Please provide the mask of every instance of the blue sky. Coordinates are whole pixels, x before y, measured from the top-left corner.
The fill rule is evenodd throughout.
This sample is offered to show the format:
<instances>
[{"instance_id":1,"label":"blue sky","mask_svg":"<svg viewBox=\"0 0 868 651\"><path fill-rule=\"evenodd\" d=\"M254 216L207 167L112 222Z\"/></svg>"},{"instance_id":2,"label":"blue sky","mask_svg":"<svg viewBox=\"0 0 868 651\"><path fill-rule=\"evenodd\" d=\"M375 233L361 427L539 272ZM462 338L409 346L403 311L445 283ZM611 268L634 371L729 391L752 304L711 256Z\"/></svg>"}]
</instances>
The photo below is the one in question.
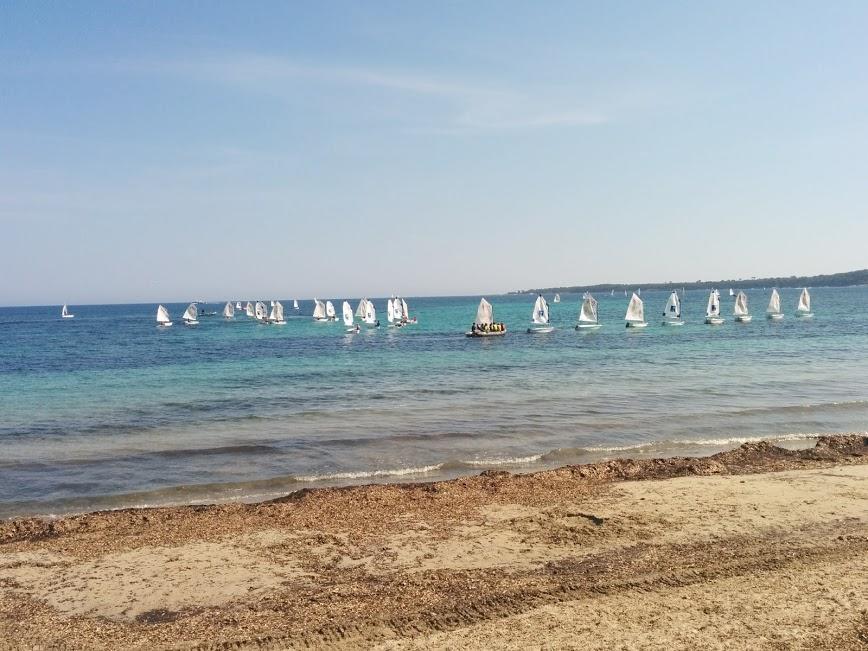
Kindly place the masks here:
<instances>
[{"instance_id":1,"label":"blue sky","mask_svg":"<svg viewBox=\"0 0 868 651\"><path fill-rule=\"evenodd\" d=\"M539 286L835 272L868 267L868 4L863 2L589 3L437 2L187 3L17 3L0 5L0 231L2 238L0 304L160 301L253 297L466 294Z\"/></svg>"}]
</instances>

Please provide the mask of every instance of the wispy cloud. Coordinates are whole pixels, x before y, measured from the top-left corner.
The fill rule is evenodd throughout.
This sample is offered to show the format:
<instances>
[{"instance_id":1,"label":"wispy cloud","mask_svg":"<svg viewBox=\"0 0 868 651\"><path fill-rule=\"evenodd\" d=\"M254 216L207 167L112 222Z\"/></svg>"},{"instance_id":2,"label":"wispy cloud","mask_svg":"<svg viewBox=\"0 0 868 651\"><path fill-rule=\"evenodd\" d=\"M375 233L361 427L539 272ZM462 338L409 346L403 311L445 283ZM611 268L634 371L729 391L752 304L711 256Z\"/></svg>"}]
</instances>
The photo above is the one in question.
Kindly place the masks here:
<instances>
[{"instance_id":1,"label":"wispy cloud","mask_svg":"<svg viewBox=\"0 0 868 651\"><path fill-rule=\"evenodd\" d=\"M342 101L341 90L354 89L401 95L419 102L426 115L419 116L413 129L456 133L489 130L505 130L592 126L611 121L609 116L577 99L556 98L545 88L511 88L485 81L454 80L417 72L412 73L369 67L313 64L284 57L248 54L230 56L141 61L122 61L98 66L100 70L128 74L165 75L229 87L241 92L258 93L289 100L297 99L298 89L306 85L336 88L337 103ZM359 105L339 107L343 110L359 110Z\"/></svg>"}]
</instances>

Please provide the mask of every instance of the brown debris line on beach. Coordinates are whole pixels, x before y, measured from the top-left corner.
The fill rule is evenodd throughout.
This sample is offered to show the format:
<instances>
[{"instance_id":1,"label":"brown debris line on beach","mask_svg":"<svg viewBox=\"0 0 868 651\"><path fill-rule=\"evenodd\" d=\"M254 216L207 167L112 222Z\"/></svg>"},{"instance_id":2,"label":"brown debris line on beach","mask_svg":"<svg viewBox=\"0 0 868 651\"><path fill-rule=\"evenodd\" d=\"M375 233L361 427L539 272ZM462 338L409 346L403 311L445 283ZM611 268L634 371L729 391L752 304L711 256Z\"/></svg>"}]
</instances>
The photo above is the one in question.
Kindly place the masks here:
<instances>
[{"instance_id":1,"label":"brown debris line on beach","mask_svg":"<svg viewBox=\"0 0 868 651\"><path fill-rule=\"evenodd\" d=\"M49 520L21 519L0 523L0 640L11 646L95 648L442 648L611 647L652 648L866 648L868 644L868 435L822 437L809 450L786 450L762 441L705 458L623 459L519 475L496 471L450 481L305 490L267 503L121 510Z\"/></svg>"}]
</instances>

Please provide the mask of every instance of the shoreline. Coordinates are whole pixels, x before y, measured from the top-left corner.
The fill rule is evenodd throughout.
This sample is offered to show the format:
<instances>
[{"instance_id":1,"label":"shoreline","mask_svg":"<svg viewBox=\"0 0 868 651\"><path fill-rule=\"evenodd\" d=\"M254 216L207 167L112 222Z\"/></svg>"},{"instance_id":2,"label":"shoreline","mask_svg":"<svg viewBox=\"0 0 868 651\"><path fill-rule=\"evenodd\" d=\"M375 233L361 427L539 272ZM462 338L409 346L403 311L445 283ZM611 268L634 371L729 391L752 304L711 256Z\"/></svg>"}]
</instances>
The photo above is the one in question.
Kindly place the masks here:
<instances>
[{"instance_id":1,"label":"shoreline","mask_svg":"<svg viewBox=\"0 0 868 651\"><path fill-rule=\"evenodd\" d=\"M606 461L519 474L493 470L452 480L306 489L267 502L104 511L49 520L25 517L0 523L0 639L25 640L32 645L102 648L217 648L230 643L240 648L344 647L443 648L467 646L480 639L510 648L587 642L589 649L622 644L643 634L654 644L718 646L726 626L734 648L767 647L858 648L868 636L868 435L819 437L813 449L789 450L762 441L706 457Z\"/></svg>"}]
</instances>

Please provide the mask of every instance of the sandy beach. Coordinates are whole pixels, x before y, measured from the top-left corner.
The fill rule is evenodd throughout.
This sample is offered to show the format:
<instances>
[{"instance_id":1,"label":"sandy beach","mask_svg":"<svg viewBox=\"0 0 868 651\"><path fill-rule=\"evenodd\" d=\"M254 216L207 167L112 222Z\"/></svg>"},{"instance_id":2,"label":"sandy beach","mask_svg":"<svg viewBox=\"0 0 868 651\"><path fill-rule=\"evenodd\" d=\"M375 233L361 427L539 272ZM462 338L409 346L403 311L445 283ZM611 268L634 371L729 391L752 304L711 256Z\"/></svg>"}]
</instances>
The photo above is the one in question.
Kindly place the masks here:
<instances>
[{"instance_id":1,"label":"sandy beach","mask_svg":"<svg viewBox=\"0 0 868 651\"><path fill-rule=\"evenodd\" d=\"M392 649L501 648L565 648L852 649L868 647L868 436L821 437L813 449L793 451L755 442L711 457L637 461L619 460L520 475L494 472L446 482L310 490L263 504L115 510L53 520L21 519L0 523L0 639L5 646L27 648L194 648L198 649L369 648Z\"/></svg>"}]
</instances>

